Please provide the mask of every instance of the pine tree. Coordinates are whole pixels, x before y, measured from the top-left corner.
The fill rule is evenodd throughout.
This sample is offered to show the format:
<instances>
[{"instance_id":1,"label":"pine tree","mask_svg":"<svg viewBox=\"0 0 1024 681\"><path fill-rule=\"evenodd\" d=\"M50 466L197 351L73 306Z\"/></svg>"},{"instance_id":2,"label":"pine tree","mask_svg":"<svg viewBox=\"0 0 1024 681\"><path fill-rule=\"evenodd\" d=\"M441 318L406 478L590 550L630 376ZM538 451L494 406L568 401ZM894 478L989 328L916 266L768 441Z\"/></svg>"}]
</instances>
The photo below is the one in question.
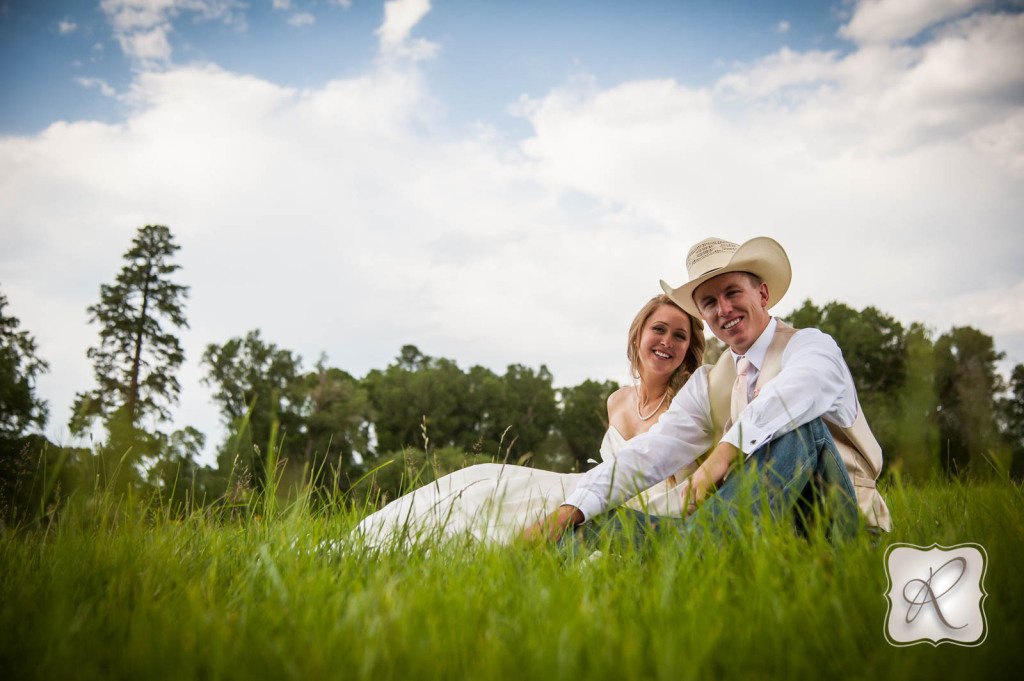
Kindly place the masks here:
<instances>
[{"instance_id":1,"label":"pine tree","mask_svg":"<svg viewBox=\"0 0 1024 681\"><path fill-rule=\"evenodd\" d=\"M94 371L98 386L94 391L78 395L70 424L72 432L82 433L99 417L107 428L111 448L118 449L134 448L133 461L152 451L159 434L147 433L139 425L146 416L162 422L170 418L169 407L177 401L180 387L174 374L185 358L178 338L165 327L188 327L182 308L189 288L172 282L169 277L181 267L171 262L171 258L180 247L174 243L170 230L162 225L148 225L139 229L130 249L122 256L126 262L113 285L101 285L99 303L89 307L90 323L100 324L100 344L88 350L87 356L94 362ZM115 452L116 457L125 451Z\"/></svg>"}]
</instances>

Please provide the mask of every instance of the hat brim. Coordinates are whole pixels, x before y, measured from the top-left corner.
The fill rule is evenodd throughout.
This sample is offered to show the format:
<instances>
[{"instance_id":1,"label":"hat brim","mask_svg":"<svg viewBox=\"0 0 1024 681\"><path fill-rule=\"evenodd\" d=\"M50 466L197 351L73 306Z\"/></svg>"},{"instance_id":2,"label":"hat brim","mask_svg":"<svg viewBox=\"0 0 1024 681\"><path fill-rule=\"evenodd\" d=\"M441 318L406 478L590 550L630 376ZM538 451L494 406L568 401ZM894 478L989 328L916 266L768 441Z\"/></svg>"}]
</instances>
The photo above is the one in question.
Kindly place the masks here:
<instances>
[{"instance_id":1,"label":"hat brim","mask_svg":"<svg viewBox=\"0 0 1024 681\"><path fill-rule=\"evenodd\" d=\"M749 272L761 278L768 286L769 297L767 305L769 309L779 302L788 290L792 276L790 261L781 245L770 237L757 237L742 244L735 252L725 266L713 269L698 276L680 287L673 287L662 280L660 283L665 293L678 305L688 313L702 319L701 313L692 296L697 288L707 281L717 276L732 272Z\"/></svg>"}]
</instances>

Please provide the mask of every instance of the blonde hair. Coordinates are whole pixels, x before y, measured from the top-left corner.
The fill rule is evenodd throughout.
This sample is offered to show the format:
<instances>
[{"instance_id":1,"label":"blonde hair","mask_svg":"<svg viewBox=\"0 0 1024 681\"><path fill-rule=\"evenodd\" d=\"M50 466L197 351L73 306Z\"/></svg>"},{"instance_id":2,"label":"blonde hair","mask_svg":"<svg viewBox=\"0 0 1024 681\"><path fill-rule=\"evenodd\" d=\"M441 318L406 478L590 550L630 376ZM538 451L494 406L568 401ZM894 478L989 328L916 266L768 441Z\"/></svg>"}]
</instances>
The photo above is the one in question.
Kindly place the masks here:
<instances>
[{"instance_id":1,"label":"blonde hair","mask_svg":"<svg viewBox=\"0 0 1024 681\"><path fill-rule=\"evenodd\" d=\"M705 341L702 321L686 312L666 295L659 294L646 303L637 314L629 328L627 348L627 357L630 363L631 376L635 379L639 379L639 345L644 326L652 314L663 305L668 305L677 309L687 317L690 323L688 348L681 364L670 377L667 389L669 403L690 377L702 363L705 350Z\"/></svg>"}]
</instances>

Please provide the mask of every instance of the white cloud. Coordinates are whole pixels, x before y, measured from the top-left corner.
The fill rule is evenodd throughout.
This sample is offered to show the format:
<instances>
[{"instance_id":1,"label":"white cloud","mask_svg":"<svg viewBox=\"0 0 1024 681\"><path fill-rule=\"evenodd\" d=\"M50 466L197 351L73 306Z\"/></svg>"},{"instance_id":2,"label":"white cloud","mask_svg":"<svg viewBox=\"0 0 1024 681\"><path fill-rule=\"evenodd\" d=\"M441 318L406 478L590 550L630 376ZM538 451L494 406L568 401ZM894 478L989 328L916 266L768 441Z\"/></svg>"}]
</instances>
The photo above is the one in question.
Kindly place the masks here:
<instances>
[{"instance_id":1,"label":"white cloud","mask_svg":"<svg viewBox=\"0 0 1024 681\"><path fill-rule=\"evenodd\" d=\"M778 95L798 86L811 86L837 78L838 53L834 52L809 51L803 54L783 47L780 51L763 59L749 67L739 66L730 73L722 77L716 85L717 90L724 94L734 93L742 97L753 99Z\"/></svg>"},{"instance_id":2,"label":"white cloud","mask_svg":"<svg viewBox=\"0 0 1024 681\"><path fill-rule=\"evenodd\" d=\"M246 5L238 0L101 0L100 8L107 16L112 26L114 36L125 54L145 67L168 63L171 58L171 47L168 36L173 31L173 20L180 14L186 12L196 15L195 19L204 21L217 20L236 25L240 29L245 29L245 19L242 13Z\"/></svg>"},{"instance_id":3,"label":"white cloud","mask_svg":"<svg viewBox=\"0 0 1024 681\"><path fill-rule=\"evenodd\" d=\"M388 0L384 5L385 17L384 22L378 30L382 45L391 46L399 44L407 39L412 29L431 9L430 0Z\"/></svg>"},{"instance_id":4,"label":"white cloud","mask_svg":"<svg viewBox=\"0 0 1024 681\"><path fill-rule=\"evenodd\" d=\"M287 10L291 8L290 0L272 0L273 9L278 10Z\"/></svg>"},{"instance_id":5,"label":"white cloud","mask_svg":"<svg viewBox=\"0 0 1024 681\"><path fill-rule=\"evenodd\" d=\"M350 9L352 5L352 0L329 0L330 4L336 5L341 7L344 9Z\"/></svg>"},{"instance_id":6,"label":"white cloud","mask_svg":"<svg viewBox=\"0 0 1024 681\"><path fill-rule=\"evenodd\" d=\"M962 16L977 8L992 5L993 0L859 0L849 22L839 30L839 35L862 44L880 42L884 43L899 42L912 38L928 28L945 20Z\"/></svg>"},{"instance_id":7,"label":"white cloud","mask_svg":"<svg viewBox=\"0 0 1024 681\"><path fill-rule=\"evenodd\" d=\"M295 27L299 27L309 25L315 23L315 18L311 13L305 12L292 15L287 21L288 24Z\"/></svg>"},{"instance_id":8,"label":"white cloud","mask_svg":"<svg viewBox=\"0 0 1024 681\"><path fill-rule=\"evenodd\" d=\"M76 82L83 87L94 87L99 89L104 96L112 98L117 98L117 93L104 79L86 77L76 78Z\"/></svg>"},{"instance_id":9,"label":"white cloud","mask_svg":"<svg viewBox=\"0 0 1024 681\"><path fill-rule=\"evenodd\" d=\"M993 297L991 291L969 292L954 296L948 303L948 307L953 310L951 324L961 325L971 325L998 336L1020 335L1024 331L1020 322L1024 297L1024 279L1007 288L1004 295ZM943 310L936 304L934 313L942 314ZM1013 359L1013 363L1024 363L1019 356ZM998 247L998 243L992 243L990 247ZM998 351L1005 349L997 347ZM943 332L949 329L943 328Z\"/></svg>"},{"instance_id":10,"label":"white cloud","mask_svg":"<svg viewBox=\"0 0 1024 681\"><path fill-rule=\"evenodd\" d=\"M528 139L505 147L493 132L432 135L438 124L429 84L417 68L390 69L388 59L365 74L302 91L208 65L136 72L124 123L57 122L38 135L0 137L0 265L5 295L53 368L40 384L53 407L52 427L65 423L74 393L93 384L85 350L97 339L84 311L121 267L120 258L139 225L168 224L181 245L179 281L191 286L179 425L195 424L217 443L215 409L199 384L203 347L261 327L264 337L313 361L324 350L332 363L357 375L388 365L404 343L469 365L548 364L561 386L589 378L626 380L623 336L636 307L658 290L657 279L682 283L687 246L710 234L739 241L766 233L782 241L796 266L794 284L778 311L785 314L806 299L876 306L903 321L923 321L941 333L954 324L972 324L992 334L1014 362L1024 362L1024 310L1020 309L1024 239L1018 224L1024 209L1024 114L1020 17L980 14L954 21L917 46L867 45L847 54L783 50L749 65L735 66L711 88L689 88L667 78L628 82L609 89L582 77L541 97L525 97L515 110L533 130ZM391 23L392 46L408 45L412 29L425 14L410 13L401 32ZM131 24L141 36L162 24ZM107 93L102 81L79 81Z\"/></svg>"},{"instance_id":11,"label":"white cloud","mask_svg":"<svg viewBox=\"0 0 1024 681\"><path fill-rule=\"evenodd\" d=\"M781 33L785 33L789 31L791 27L788 21L783 20L779 22L776 26L776 31L781 34Z\"/></svg>"},{"instance_id":12,"label":"white cloud","mask_svg":"<svg viewBox=\"0 0 1024 681\"><path fill-rule=\"evenodd\" d=\"M1000 163L1004 165L1009 172L1019 177L1024 177L1024 112L1018 112L1005 119L986 127L977 129L971 133L970 140L976 148L989 154Z\"/></svg>"},{"instance_id":13,"label":"white cloud","mask_svg":"<svg viewBox=\"0 0 1024 681\"><path fill-rule=\"evenodd\" d=\"M416 61L432 58L439 49L439 45L422 38L411 40L410 35L412 30L431 9L430 0L388 0L384 5L384 21L377 31L380 41L382 54L406 57Z\"/></svg>"},{"instance_id":14,"label":"white cloud","mask_svg":"<svg viewBox=\"0 0 1024 681\"><path fill-rule=\"evenodd\" d=\"M58 30L60 35L67 35L76 31L78 27L76 23L69 18L63 18L58 24Z\"/></svg>"},{"instance_id":15,"label":"white cloud","mask_svg":"<svg viewBox=\"0 0 1024 681\"><path fill-rule=\"evenodd\" d=\"M191 328L184 336L190 363L182 375L184 407L217 419L198 384L198 360L204 346L260 326L266 337L313 360L323 349L340 365L358 374L389 363L403 343L416 342L427 352L502 368L506 363L545 363L549 336L530 349L518 341L533 323L522 325L523 315L548 322L591 297L571 282L583 278L593 262L563 255L572 238L557 233L567 218L524 173L521 164L472 139L451 145L422 139L409 131L422 127L425 93L417 75L387 72L331 83L317 90L296 91L208 66L140 73L132 93L136 113L122 125L56 123L36 137L0 139L0 200L10 207L0 219L0 268L12 274L8 297L32 305L48 296L60 297L73 313L62 322L39 313L22 315L53 365L54 422L62 423L74 391L91 385L84 356L97 331L84 325L84 308L94 300L99 283L112 279L135 228L148 223L168 224L183 246L181 280L193 287L188 312ZM33 284L33 254L44 253L60 272ZM556 331L559 346L568 350L575 334ZM181 422L212 428L188 413ZM546 309L534 309L539 298L550 301ZM71 336L60 328L66 323L76 329Z\"/></svg>"},{"instance_id":16,"label":"white cloud","mask_svg":"<svg viewBox=\"0 0 1024 681\"><path fill-rule=\"evenodd\" d=\"M178 11L179 0L101 0L100 9L110 18L115 31L125 33L140 29L150 29L157 25L166 23L168 16Z\"/></svg>"},{"instance_id":17,"label":"white cloud","mask_svg":"<svg viewBox=\"0 0 1024 681\"><path fill-rule=\"evenodd\" d=\"M1017 224L1024 211L1024 16L979 14L951 24L918 48L867 46L849 55L784 50L726 75L711 89L691 89L670 80L634 82L591 92L562 88L520 106L536 132L521 148L548 184L603 199L608 212L622 212L672 229L666 237L687 243L712 235L739 240L766 233L777 237L800 265L787 305L796 306L806 296L821 302L836 298L858 307L873 304L906 321L925 321L944 331L952 323L972 323L1016 339L1016 361L1024 361L1024 309L1008 291L1023 279L1016 261L1024 258L1024 235ZM948 308L952 296L989 303L969 310ZM669 282L684 280L681 266Z\"/></svg>"},{"instance_id":18,"label":"white cloud","mask_svg":"<svg viewBox=\"0 0 1024 681\"><path fill-rule=\"evenodd\" d=\"M720 80L716 90L723 96L763 112L767 121L776 116L788 120L800 119L803 138L816 140L815 153L829 153L833 150L854 149L864 153L895 153L941 139L955 139L1010 118L1024 102L1024 15L976 15L948 25L930 41L918 47L874 45L864 47L842 58L836 53L780 51L748 67L737 69Z\"/></svg>"},{"instance_id":19,"label":"white cloud","mask_svg":"<svg viewBox=\"0 0 1024 681\"><path fill-rule=\"evenodd\" d=\"M172 49L167 36L171 29L169 23L143 31L136 31L119 36L119 43L125 53L145 64L151 64L157 62L167 62L171 60Z\"/></svg>"}]
</instances>

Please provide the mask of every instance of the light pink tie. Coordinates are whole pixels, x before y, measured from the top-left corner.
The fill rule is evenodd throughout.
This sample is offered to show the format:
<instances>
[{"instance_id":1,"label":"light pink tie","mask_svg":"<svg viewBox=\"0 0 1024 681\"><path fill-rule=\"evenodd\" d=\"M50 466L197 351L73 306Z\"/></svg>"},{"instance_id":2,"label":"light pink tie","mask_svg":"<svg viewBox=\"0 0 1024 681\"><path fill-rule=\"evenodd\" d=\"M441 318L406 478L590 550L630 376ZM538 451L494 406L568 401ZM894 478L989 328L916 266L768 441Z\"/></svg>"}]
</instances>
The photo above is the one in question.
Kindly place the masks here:
<instances>
[{"instance_id":1,"label":"light pink tie","mask_svg":"<svg viewBox=\"0 0 1024 681\"><path fill-rule=\"evenodd\" d=\"M732 392L731 403L731 416L733 423L737 420L739 415L748 404L748 378L747 373L750 366L750 361L744 357L738 360L736 368L737 373Z\"/></svg>"}]
</instances>

